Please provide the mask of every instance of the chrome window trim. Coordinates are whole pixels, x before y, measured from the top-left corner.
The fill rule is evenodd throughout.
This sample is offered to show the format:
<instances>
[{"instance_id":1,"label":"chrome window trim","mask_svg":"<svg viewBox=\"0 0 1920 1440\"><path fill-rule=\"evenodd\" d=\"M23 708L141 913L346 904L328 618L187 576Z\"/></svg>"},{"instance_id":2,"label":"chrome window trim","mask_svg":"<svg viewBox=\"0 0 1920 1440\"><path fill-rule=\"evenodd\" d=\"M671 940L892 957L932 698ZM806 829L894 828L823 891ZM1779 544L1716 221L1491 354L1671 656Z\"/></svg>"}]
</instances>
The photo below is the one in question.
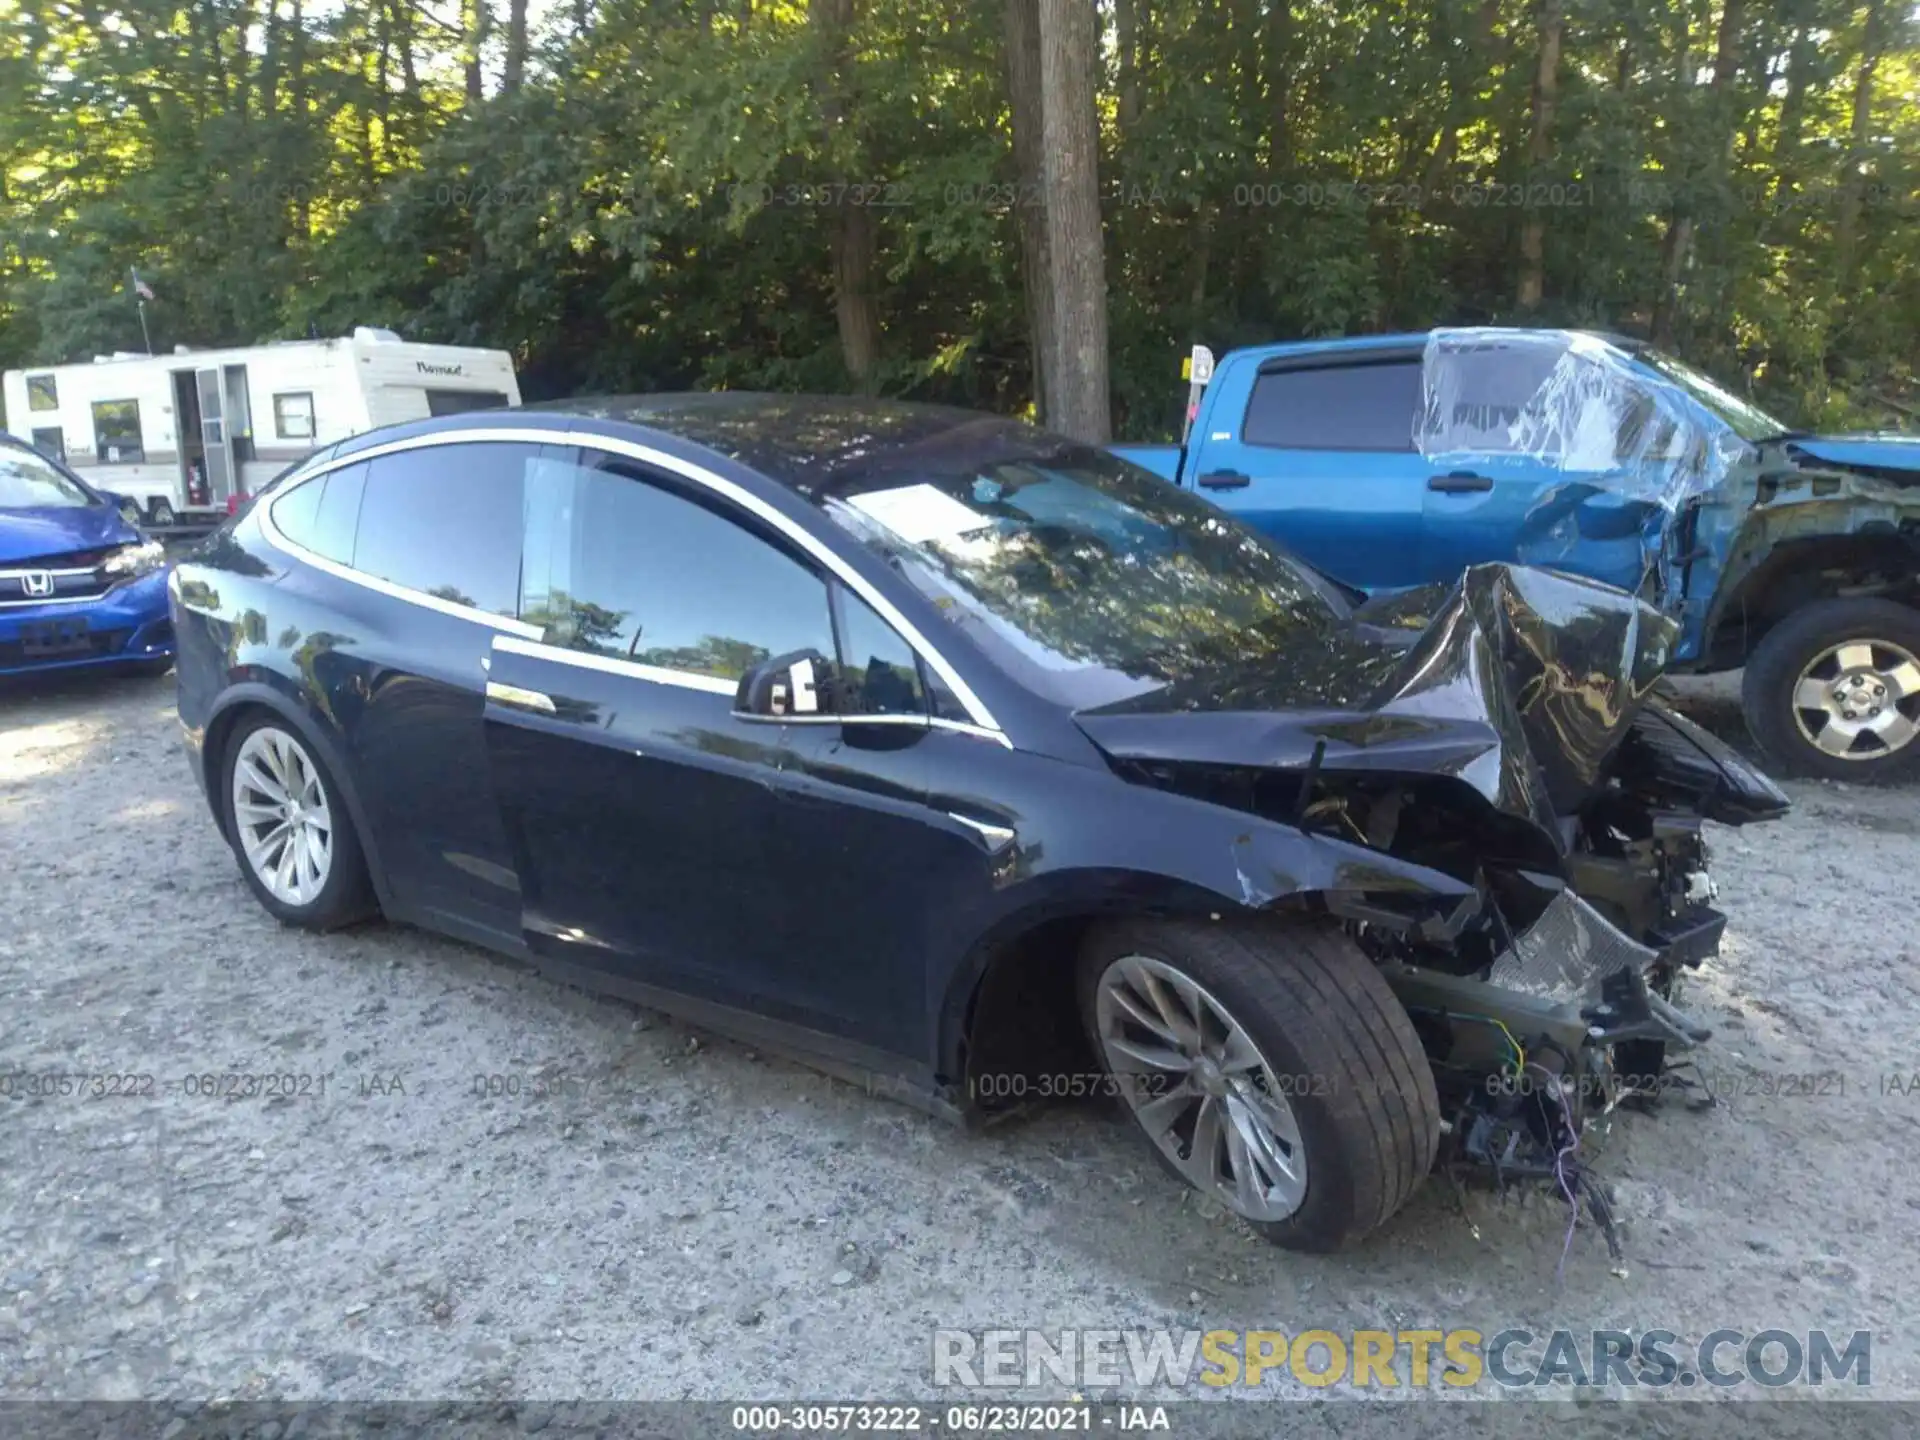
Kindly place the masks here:
<instances>
[{"instance_id":1,"label":"chrome window trim","mask_svg":"<svg viewBox=\"0 0 1920 1440\"><path fill-rule=\"evenodd\" d=\"M734 718L753 723L780 725L901 725L924 729L940 729L993 741L1011 749L1013 745L1003 732L965 722L927 715L896 713L880 713L758 715L735 710Z\"/></svg>"},{"instance_id":2,"label":"chrome window trim","mask_svg":"<svg viewBox=\"0 0 1920 1440\"><path fill-rule=\"evenodd\" d=\"M292 475L256 508L262 530L273 544L324 571L398 598L490 624L510 635L536 640L543 632L525 623L447 602L341 566L289 541L271 521L272 506L299 487L336 469L404 451L472 443L525 443L575 446L631 459L700 485L744 509L794 543L874 609L936 673L972 718L966 729L1012 746L984 702L938 649L879 590L845 564L825 542L736 483L697 464L637 442L602 435L532 427L494 426L419 435L364 448ZM734 683L590 655L623 668L617 673L652 672L641 677L703 690L722 684L729 695L737 688ZM540 652L546 658L576 659L584 653L543 645ZM940 728L963 727L963 722L939 722Z\"/></svg>"},{"instance_id":3,"label":"chrome window trim","mask_svg":"<svg viewBox=\"0 0 1920 1440\"><path fill-rule=\"evenodd\" d=\"M737 682L699 674L648 665L635 661L553 645L537 638L496 637L492 647L498 651L552 661L598 671L729 696L737 694Z\"/></svg>"}]
</instances>

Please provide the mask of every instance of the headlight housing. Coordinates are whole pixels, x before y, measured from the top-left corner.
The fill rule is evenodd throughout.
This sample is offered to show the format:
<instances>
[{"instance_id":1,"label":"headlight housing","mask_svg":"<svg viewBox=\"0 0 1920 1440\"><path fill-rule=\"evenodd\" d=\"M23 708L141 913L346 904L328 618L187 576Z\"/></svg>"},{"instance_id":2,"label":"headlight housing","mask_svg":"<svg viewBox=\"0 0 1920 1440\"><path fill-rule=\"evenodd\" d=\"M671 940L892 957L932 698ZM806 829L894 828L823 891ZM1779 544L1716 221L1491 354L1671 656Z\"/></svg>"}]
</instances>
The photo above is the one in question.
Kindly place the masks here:
<instances>
[{"instance_id":1,"label":"headlight housing","mask_svg":"<svg viewBox=\"0 0 1920 1440\"><path fill-rule=\"evenodd\" d=\"M110 584L117 584L149 574L163 567L166 561L164 546L159 541L148 540L121 546L108 555L101 565L101 572Z\"/></svg>"}]
</instances>

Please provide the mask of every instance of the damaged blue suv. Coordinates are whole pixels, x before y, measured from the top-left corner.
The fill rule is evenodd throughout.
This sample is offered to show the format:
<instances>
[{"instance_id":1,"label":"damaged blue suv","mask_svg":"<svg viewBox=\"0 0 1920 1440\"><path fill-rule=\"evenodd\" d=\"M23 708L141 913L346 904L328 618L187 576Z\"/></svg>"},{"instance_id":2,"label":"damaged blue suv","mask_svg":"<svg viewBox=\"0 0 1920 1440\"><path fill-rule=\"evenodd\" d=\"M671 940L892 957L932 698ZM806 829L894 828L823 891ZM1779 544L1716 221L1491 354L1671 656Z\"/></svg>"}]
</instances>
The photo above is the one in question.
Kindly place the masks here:
<instances>
[{"instance_id":1,"label":"damaged blue suv","mask_svg":"<svg viewBox=\"0 0 1920 1440\"><path fill-rule=\"evenodd\" d=\"M1744 670L1743 710L1756 741L1782 770L1867 782L1920 774L1920 435L1815 436L1796 432L1679 360L1627 339L1573 331L1470 328L1237 349L1214 366L1202 348L1184 446L1118 446L1115 450L1271 534L1325 572L1372 594L1454 582L1470 564L1502 561L1570 571L1635 592L1680 623L1670 672Z\"/></svg>"}]
</instances>

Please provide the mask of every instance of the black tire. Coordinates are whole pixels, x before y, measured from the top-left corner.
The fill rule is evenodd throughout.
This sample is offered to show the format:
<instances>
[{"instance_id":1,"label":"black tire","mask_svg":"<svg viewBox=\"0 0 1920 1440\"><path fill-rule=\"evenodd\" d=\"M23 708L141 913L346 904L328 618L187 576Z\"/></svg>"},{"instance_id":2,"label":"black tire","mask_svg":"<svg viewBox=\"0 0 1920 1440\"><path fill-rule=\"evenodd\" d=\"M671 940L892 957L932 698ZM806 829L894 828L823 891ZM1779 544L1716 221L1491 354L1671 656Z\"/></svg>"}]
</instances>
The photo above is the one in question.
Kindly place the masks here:
<instances>
[{"instance_id":1,"label":"black tire","mask_svg":"<svg viewBox=\"0 0 1920 1440\"><path fill-rule=\"evenodd\" d=\"M1339 1249L1378 1228L1404 1205L1432 1167L1440 1134L1439 1102L1429 1061L1406 1012L1372 963L1347 936L1327 924L1301 919L1275 919L1252 924L1138 920L1100 926L1088 935L1080 959L1078 993L1082 1018L1101 1065L1107 1063L1095 1016L1097 984L1110 965L1128 955L1146 956L1183 972L1226 1006L1278 1074L1297 1077L1290 1097L1306 1160L1306 1192L1297 1209L1280 1221L1248 1221L1267 1240L1293 1250L1324 1252ZM1141 1138L1171 1172L1188 1181L1140 1125Z\"/></svg>"},{"instance_id":2,"label":"black tire","mask_svg":"<svg viewBox=\"0 0 1920 1440\"><path fill-rule=\"evenodd\" d=\"M175 662L172 656L131 661L126 667L127 673L138 676L157 678L165 675L173 669Z\"/></svg>"},{"instance_id":3,"label":"black tire","mask_svg":"<svg viewBox=\"0 0 1920 1440\"><path fill-rule=\"evenodd\" d=\"M158 499L152 502L149 512L150 523L157 527L165 528L175 525L178 517L170 502L164 499Z\"/></svg>"},{"instance_id":4,"label":"black tire","mask_svg":"<svg viewBox=\"0 0 1920 1440\"><path fill-rule=\"evenodd\" d=\"M377 908L363 850L338 785L326 763L302 736L278 716L260 709L240 719L226 738L218 770L219 800L224 830L246 882L264 908L285 924L325 932L371 917ZM249 736L271 729L295 744L316 775L332 821L332 855L328 873L318 892L306 903L292 904L269 891L247 858L234 811L234 769Z\"/></svg>"},{"instance_id":5,"label":"black tire","mask_svg":"<svg viewBox=\"0 0 1920 1440\"><path fill-rule=\"evenodd\" d=\"M1825 726L1810 713L1803 719L1794 702L1795 689L1807 667L1832 648L1852 642L1874 642L1901 647L1909 656L1920 657L1920 610L1883 599L1826 599L1796 610L1769 632L1748 658L1742 685L1742 709L1749 731L1770 762L1785 773L1867 783L1895 782L1920 777L1920 737L1889 750L1859 746L1853 758L1826 752L1813 739ZM1920 695L1889 698L1904 717L1920 722ZM1876 661L1893 656L1876 651Z\"/></svg>"}]
</instances>

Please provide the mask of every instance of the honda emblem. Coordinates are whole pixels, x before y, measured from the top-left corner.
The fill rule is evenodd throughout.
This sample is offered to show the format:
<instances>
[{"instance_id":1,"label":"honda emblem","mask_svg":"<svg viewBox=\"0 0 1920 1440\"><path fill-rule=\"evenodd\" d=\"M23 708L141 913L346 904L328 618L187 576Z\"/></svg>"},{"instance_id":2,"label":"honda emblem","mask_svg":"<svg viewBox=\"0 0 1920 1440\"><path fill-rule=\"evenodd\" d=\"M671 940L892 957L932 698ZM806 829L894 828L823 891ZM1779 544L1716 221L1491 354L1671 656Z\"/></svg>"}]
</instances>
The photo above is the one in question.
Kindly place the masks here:
<instances>
[{"instance_id":1,"label":"honda emblem","mask_svg":"<svg viewBox=\"0 0 1920 1440\"><path fill-rule=\"evenodd\" d=\"M43 570L36 570L23 572L19 578L25 595L31 598L50 597L54 591L54 578L51 572Z\"/></svg>"}]
</instances>

